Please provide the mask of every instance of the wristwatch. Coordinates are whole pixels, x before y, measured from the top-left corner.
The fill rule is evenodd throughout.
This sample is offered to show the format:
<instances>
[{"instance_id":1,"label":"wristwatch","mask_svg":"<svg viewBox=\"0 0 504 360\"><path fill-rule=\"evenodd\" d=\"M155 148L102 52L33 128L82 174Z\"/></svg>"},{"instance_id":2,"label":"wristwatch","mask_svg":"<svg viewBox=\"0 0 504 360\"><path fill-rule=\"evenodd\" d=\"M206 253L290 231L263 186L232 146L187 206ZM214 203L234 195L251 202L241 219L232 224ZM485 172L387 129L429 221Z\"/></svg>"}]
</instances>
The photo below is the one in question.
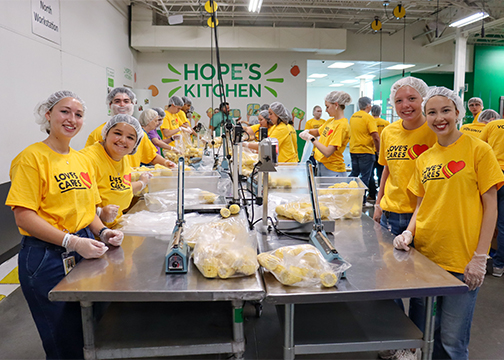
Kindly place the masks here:
<instances>
[{"instance_id":1,"label":"wristwatch","mask_svg":"<svg viewBox=\"0 0 504 360\"><path fill-rule=\"evenodd\" d=\"M310 139L311 141L312 142L313 142L317 139L314 137Z\"/></svg>"}]
</instances>

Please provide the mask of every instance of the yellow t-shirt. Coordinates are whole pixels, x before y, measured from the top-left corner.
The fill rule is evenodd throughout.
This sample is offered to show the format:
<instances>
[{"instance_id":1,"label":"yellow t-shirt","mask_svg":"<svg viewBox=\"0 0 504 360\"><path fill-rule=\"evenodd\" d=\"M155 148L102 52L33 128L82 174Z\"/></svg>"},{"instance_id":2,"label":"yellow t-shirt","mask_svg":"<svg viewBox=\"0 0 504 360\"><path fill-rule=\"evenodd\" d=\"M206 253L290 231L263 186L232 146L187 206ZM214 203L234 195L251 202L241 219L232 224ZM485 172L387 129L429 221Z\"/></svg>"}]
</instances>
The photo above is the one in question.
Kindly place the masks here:
<instances>
[{"instance_id":1,"label":"yellow t-shirt","mask_svg":"<svg viewBox=\"0 0 504 360\"><path fill-rule=\"evenodd\" d=\"M109 205L119 205L119 211L117 216L112 223L106 223L107 226L112 227L116 224L122 215L124 210L128 208L133 197L133 193L131 183L131 168L128 156L124 156L120 161L116 161L111 158L100 143L96 143L91 146L86 147L79 152L90 159L95 168L96 179L101 200L98 206L103 207Z\"/></svg>"},{"instance_id":2,"label":"yellow t-shirt","mask_svg":"<svg viewBox=\"0 0 504 360\"><path fill-rule=\"evenodd\" d=\"M361 154L375 154L374 142L371 133L378 132L376 122L373 116L362 110L360 110L353 114L350 120L350 130L351 134L350 141L350 153Z\"/></svg>"},{"instance_id":3,"label":"yellow t-shirt","mask_svg":"<svg viewBox=\"0 0 504 360\"><path fill-rule=\"evenodd\" d=\"M255 125L251 125L250 127L252 130L255 136L255 139L248 139L251 141L260 139L259 138L259 132L260 124L253 124Z\"/></svg>"},{"instance_id":4,"label":"yellow t-shirt","mask_svg":"<svg viewBox=\"0 0 504 360\"><path fill-rule=\"evenodd\" d=\"M316 129L320 128L325 122L327 120L321 119L317 120L315 118L309 119L305 125L305 130Z\"/></svg>"},{"instance_id":5,"label":"yellow t-shirt","mask_svg":"<svg viewBox=\"0 0 504 360\"><path fill-rule=\"evenodd\" d=\"M181 124L188 123L190 127L190 125L191 125L187 118L186 113L182 110L180 110L177 114L177 115L181 122Z\"/></svg>"},{"instance_id":6,"label":"yellow t-shirt","mask_svg":"<svg viewBox=\"0 0 504 360\"><path fill-rule=\"evenodd\" d=\"M405 130L402 124L403 120L400 119L386 127L383 131L381 137L381 143L378 163L384 166L388 166L390 173L385 184L384 195L381 200L380 205L383 210L398 213L413 213L416 207L417 200L415 196L407 190L407 186L415 168L415 161L418 156L438 141L433 131L429 128L426 122L418 128L414 130Z\"/></svg>"},{"instance_id":7,"label":"yellow t-shirt","mask_svg":"<svg viewBox=\"0 0 504 360\"><path fill-rule=\"evenodd\" d=\"M482 111L479 112L475 115L472 123L474 123L472 124L478 123L478 119Z\"/></svg>"},{"instance_id":8,"label":"yellow t-shirt","mask_svg":"<svg viewBox=\"0 0 504 360\"><path fill-rule=\"evenodd\" d=\"M35 211L40 217L59 230L74 233L88 226L95 219L96 210L95 205L100 201L93 167L89 159L71 148L69 154L63 155L55 152L42 142L38 142L29 146L24 150L12 161L10 171L11 186L5 205L13 207L19 206ZM20 234L30 236L28 232L19 227Z\"/></svg>"},{"instance_id":9,"label":"yellow t-shirt","mask_svg":"<svg viewBox=\"0 0 504 360\"><path fill-rule=\"evenodd\" d=\"M141 163L148 164L153 161L157 154L157 149L150 140L148 136L143 136L137 149L136 153L133 155L126 155L128 156L131 167L139 167ZM101 133L105 123L94 130L89 136L85 146L87 147L92 145L97 142L102 142L103 140Z\"/></svg>"},{"instance_id":10,"label":"yellow t-shirt","mask_svg":"<svg viewBox=\"0 0 504 360\"><path fill-rule=\"evenodd\" d=\"M183 123L182 119L179 116L181 111L176 114L173 114L166 110L165 111L166 115L160 127L162 136L162 139L166 139L162 130L165 129L169 130L173 130L179 128ZM175 146L175 142L173 141L168 144L173 147Z\"/></svg>"},{"instance_id":11,"label":"yellow t-shirt","mask_svg":"<svg viewBox=\"0 0 504 360\"><path fill-rule=\"evenodd\" d=\"M297 144L293 142L293 137L292 130L296 136L296 134L291 125L290 129L284 122L280 122L276 125L271 126L268 130L268 137L275 138L277 139L279 144L278 157L278 162L298 162L298 155L296 150Z\"/></svg>"},{"instance_id":12,"label":"yellow t-shirt","mask_svg":"<svg viewBox=\"0 0 504 360\"><path fill-rule=\"evenodd\" d=\"M479 137L482 140L488 143L492 148L496 156L500 166L504 172L504 119L500 120L494 120L488 123L484 128Z\"/></svg>"},{"instance_id":13,"label":"yellow t-shirt","mask_svg":"<svg viewBox=\"0 0 504 360\"><path fill-rule=\"evenodd\" d=\"M462 273L471 259L479 241L483 211L481 196L496 184L498 188L504 183L504 177L490 146L477 138L463 134L456 142L446 147L441 146L437 143L430 149L426 151L417 159L414 173L408 186L409 190L418 197L423 197L416 219L415 248L424 255L447 271Z\"/></svg>"},{"instance_id":14,"label":"yellow t-shirt","mask_svg":"<svg viewBox=\"0 0 504 360\"><path fill-rule=\"evenodd\" d=\"M391 123L381 118L375 118L377 128L378 132L378 133L381 139L381 135L385 127L387 127ZM377 152L375 146L375 153Z\"/></svg>"},{"instance_id":15,"label":"yellow t-shirt","mask_svg":"<svg viewBox=\"0 0 504 360\"><path fill-rule=\"evenodd\" d=\"M293 125L288 124L287 126L288 126L292 140L292 142L293 142L296 154L298 154L298 153L297 134L295 129ZM296 160L299 161L299 158Z\"/></svg>"},{"instance_id":16,"label":"yellow t-shirt","mask_svg":"<svg viewBox=\"0 0 504 360\"><path fill-rule=\"evenodd\" d=\"M327 158L314 146L314 155L315 159L323 164L327 168L332 171L339 172L346 172L346 167L344 161L343 155L350 137L350 131L348 121L345 117L337 120L330 118L318 129L320 136L318 141L326 147L330 145L338 147L336 150L331 156Z\"/></svg>"},{"instance_id":17,"label":"yellow t-shirt","mask_svg":"<svg viewBox=\"0 0 504 360\"><path fill-rule=\"evenodd\" d=\"M460 131L466 134L471 135L477 137L480 135L486 124L484 123L476 122L478 123L474 123L463 125L460 129Z\"/></svg>"}]
</instances>

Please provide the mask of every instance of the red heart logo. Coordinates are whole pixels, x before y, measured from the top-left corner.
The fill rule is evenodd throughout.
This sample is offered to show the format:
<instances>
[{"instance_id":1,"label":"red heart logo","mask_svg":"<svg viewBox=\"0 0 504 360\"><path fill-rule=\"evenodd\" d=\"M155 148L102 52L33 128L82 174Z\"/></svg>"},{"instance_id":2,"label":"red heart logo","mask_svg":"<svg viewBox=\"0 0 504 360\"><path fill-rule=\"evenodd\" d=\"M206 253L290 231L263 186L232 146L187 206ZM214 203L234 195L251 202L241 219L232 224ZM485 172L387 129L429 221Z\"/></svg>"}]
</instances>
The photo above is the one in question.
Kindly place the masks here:
<instances>
[{"instance_id":1,"label":"red heart logo","mask_svg":"<svg viewBox=\"0 0 504 360\"><path fill-rule=\"evenodd\" d=\"M91 184L92 185L90 177L88 173L81 172L80 175L80 177L82 181L87 188L91 188Z\"/></svg>"},{"instance_id":2,"label":"red heart logo","mask_svg":"<svg viewBox=\"0 0 504 360\"><path fill-rule=\"evenodd\" d=\"M123 176L124 182L127 186L131 186L131 174L128 174Z\"/></svg>"},{"instance_id":3,"label":"red heart logo","mask_svg":"<svg viewBox=\"0 0 504 360\"><path fill-rule=\"evenodd\" d=\"M428 145L419 145L417 144L408 149L408 154L411 159L415 159L429 148Z\"/></svg>"},{"instance_id":4,"label":"red heart logo","mask_svg":"<svg viewBox=\"0 0 504 360\"><path fill-rule=\"evenodd\" d=\"M334 130L332 129L328 132L327 136L331 135L332 134Z\"/></svg>"},{"instance_id":5,"label":"red heart logo","mask_svg":"<svg viewBox=\"0 0 504 360\"><path fill-rule=\"evenodd\" d=\"M461 170L465 167L465 162L463 161L456 162L454 161L450 161L447 165L448 169L454 174L460 171Z\"/></svg>"}]
</instances>

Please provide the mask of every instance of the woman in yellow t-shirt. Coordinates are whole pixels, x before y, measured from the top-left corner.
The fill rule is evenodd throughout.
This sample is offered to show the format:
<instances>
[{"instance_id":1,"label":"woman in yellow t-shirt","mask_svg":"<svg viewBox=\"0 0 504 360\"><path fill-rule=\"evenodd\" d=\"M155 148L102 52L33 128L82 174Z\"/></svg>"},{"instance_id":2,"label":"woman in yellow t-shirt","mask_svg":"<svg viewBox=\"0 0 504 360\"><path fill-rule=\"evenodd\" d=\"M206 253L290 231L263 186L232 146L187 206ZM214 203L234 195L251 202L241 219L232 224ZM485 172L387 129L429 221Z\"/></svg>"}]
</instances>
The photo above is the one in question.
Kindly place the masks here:
<instances>
[{"instance_id":1,"label":"woman in yellow t-shirt","mask_svg":"<svg viewBox=\"0 0 504 360\"><path fill-rule=\"evenodd\" d=\"M430 89L423 103L428 125L437 136L437 143L418 157L413 175L407 188L417 197L417 204L412 218L406 230L394 239L394 246L398 249L409 251L409 245L413 239L415 249L468 285L469 291L463 294L438 297L437 304L433 359L468 359L468 349L471 325L477 294L486 274L487 256L494 230L497 217L497 191L504 182L504 178L497 160L490 146L477 138L464 134L457 129L457 124L463 117L465 113L463 102L453 91L443 87ZM425 305L421 299L411 299L410 317L422 331L425 327Z\"/></svg>"},{"instance_id":2,"label":"woman in yellow t-shirt","mask_svg":"<svg viewBox=\"0 0 504 360\"><path fill-rule=\"evenodd\" d=\"M160 127L163 137L163 139L170 139L174 135L180 132L180 131L184 131L188 133L192 133L192 129L186 125L179 115L182 108L184 104L183 100L179 97L174 95L169 100L168 105L168 109L165 111L166 115ZM175 143L173 141L168 145L175 146Z\"/></svg>"},{"instance_id":3,"label":"woman in yellow t-shirt","mask_svg":"<svg viewBox=\"0 0 504 360\"><path fill-rule=\"evenodd\" d=\"M245 146L256 151L258 150L258 145L257 141L259 140L259 130L262 126L262 128L267 128L269 134L269 129L273 124L270 119L268 110L261 110L258 115L259 124L256 124L245 128L245 132L247 133L248 137L248 141L252 141L252 143L244 143Z\"/></svg>"},{"instance_id":4,"label":"woman in yellow t-shirt","mask_svg":"<svg viewBox=\"0 0 504 360\"><path fill-rule=\"evenodd\" d=\"M278 143L278 162L298 162L297 145L297 137L294 127L288 124L291 119L291 115L285 107L284 105L279 102L273 102L268 110L270 119L273 125L269 128L268 137L277 139Z\"/></svg>"},{"instance_id":5,"label":"woman in yellow t-shirt","mask_svg":"<svg viewBox=\"0 0 504 360\"><path fill-rule=\"evenodd\" d=\"M58 91L37 106L35 114L42 130L50 135L44 140L31 145L21 152L12 162L10 172L11 186L6 202L13 210L18 228L23 237L18 258L18 267L20 284L39 332L47 358L83 358L83 338L79 303L51 302L48 298L49 291L57 285L75 264L83 258L98 258L108 250L107 245L119 246L123 238L122 232L106 228L96 214L95 206L99 199L93 168L89 160L69 146L71 140L82 128L85 108L81 99L71 91ZM101 241L94 240L96 235Z\"/></svg>"},{"instance_id":6,"label":"woman in yellow t-shirt","mask_svg":"<svg viewBox=\"0 0 504 360\"><path fill-rule=\"evenodd\" d=\"M131 182L131 168L128 155L135 154L144 134L139 122L132 116L125 114L120 114L112 117L104 126L102 132L103 141L84 148L80 152L90 159L93 165L101 201L98 205L97 212L103 222L109 227L115 226L125 210L129 207L134 194L144 189L152 175L146 171L141 175L139 181Z\"/></svg>"},{"instance_id":7,"label":"woman in yellow t-shirt","mask_svg":"<svg viewBox=\"0 0 504 360\"><path fill-rule=\"evenodd\" d=\"M436 136L428 126L425 117L422 113L422 101L428 90L428 86L423 80L412 77L405 77L394 83L391 88L390 100L395 106L395 110L401 119L386 127L381 134L381 142L378 163L384 166L373 218L383 226L389 228L393 235L397 235L406 229L416 206L416 197L407 190L407 186L415 167L415 162L418 156L436 142Z\"/></svg>"},{"instance_id":8,"label":"woman in yellow t-shirt","mask_svg":"<svg viewBox=\"0 0 504 360\"><path fill-rule=\"evenodd\" d=\"M317 176L326 176L347 177L346 168L344 162L343 153L350 138L350 133L348 121L344 116L344 112L345 106L351 103L351 99L350 95L342 91L333 91L327 95L325 99L326 111L331 117L319 129L304 130L299 136L306 141L312 141L315 148L314 156L317 161Z\"/></svg>"}]
</instances>

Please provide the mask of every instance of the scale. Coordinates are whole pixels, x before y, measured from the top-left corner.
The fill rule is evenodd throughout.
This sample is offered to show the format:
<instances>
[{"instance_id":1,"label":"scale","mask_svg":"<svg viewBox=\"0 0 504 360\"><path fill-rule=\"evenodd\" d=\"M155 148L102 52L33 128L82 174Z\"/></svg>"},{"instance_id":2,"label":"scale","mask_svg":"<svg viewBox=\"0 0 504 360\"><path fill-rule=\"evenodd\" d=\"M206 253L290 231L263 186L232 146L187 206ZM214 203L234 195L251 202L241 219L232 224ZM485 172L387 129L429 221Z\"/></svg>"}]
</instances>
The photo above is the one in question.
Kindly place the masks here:
<instances>
[{"instance_id":1,"label":"scale","mask_svg":"<svg viewBox=\"0 0 504 360\"><path fill-rule=\"evenodd\" d=\"M188 246L184 241L182 236L184 220L184 158L179 156L178 163L178 182L177 205L177 220L170 240L169 245L165 259L165 273L187 273L188 267Z\"/></svg>"}]
</instances>

